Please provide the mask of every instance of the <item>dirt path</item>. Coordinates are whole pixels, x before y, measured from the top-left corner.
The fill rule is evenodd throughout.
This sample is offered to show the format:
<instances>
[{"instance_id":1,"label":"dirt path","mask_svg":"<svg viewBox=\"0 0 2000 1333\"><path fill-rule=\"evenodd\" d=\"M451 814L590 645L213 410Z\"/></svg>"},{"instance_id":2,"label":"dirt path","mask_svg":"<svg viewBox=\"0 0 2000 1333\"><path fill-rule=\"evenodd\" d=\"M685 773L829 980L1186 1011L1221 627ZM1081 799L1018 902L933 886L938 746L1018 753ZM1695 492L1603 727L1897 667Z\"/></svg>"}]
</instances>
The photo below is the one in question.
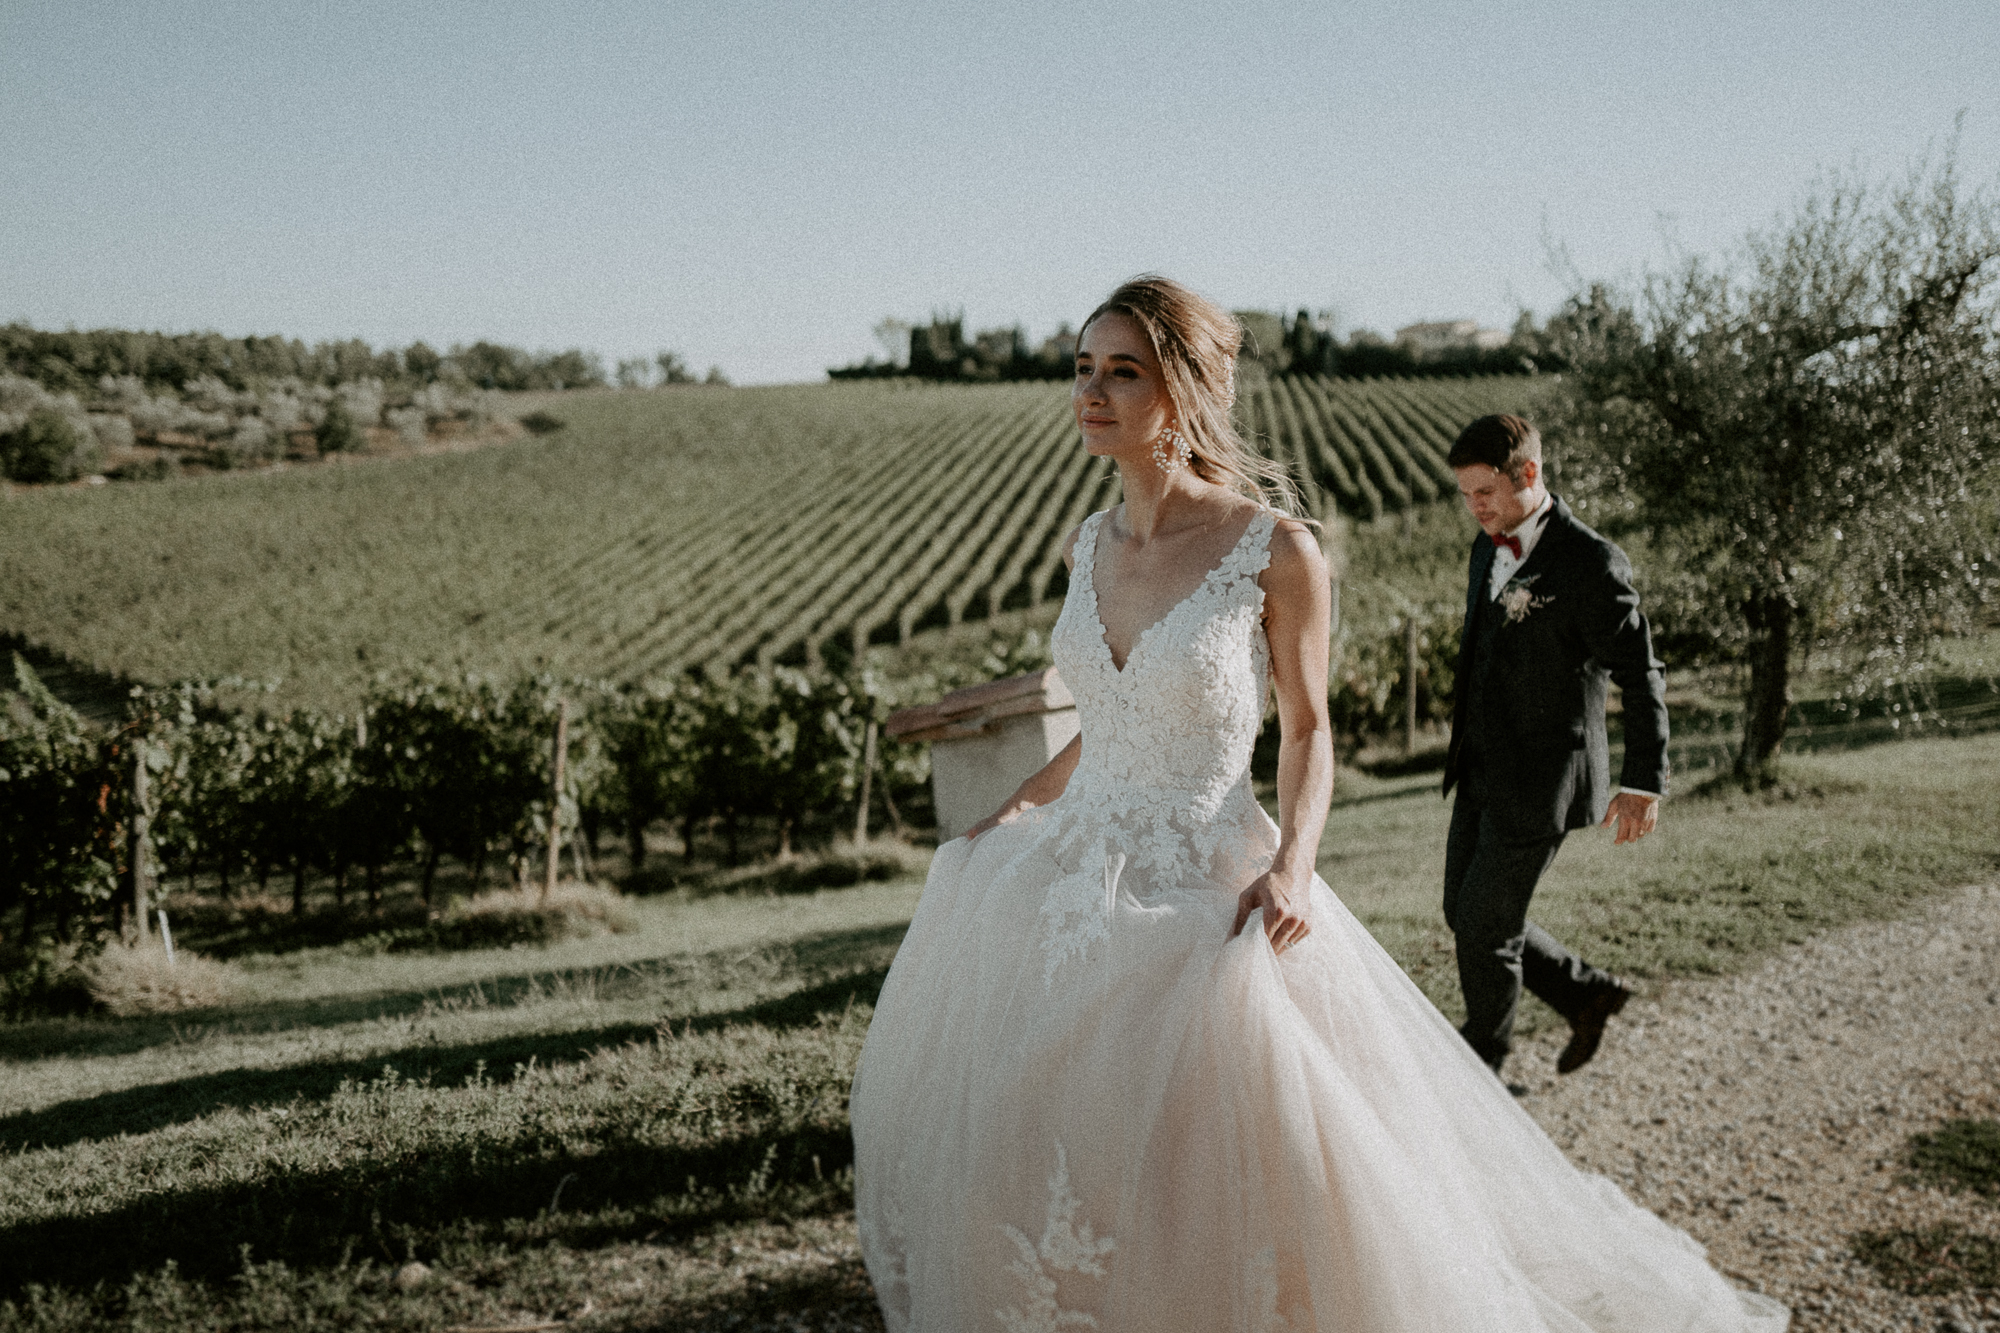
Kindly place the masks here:
<instances>
[{"instance_id":1,"label":"dirt path","mask_svg":"<svg viewBox=\"0 0 2000 1333\"><path fill-rule=\"evenodd\" d=\"M1737 977L1663 984L1615 1020L1598 1060L1575 1075L1557 1080L1551 1072L1562 1034L1550 1032L1530 1045L1509 1072L1530 1084L1522 1102L1579 1165L1608 1174L1637 1200L1708 1244L1713 1261L1739 1281L1791 1304L1800 1332L1912 1329L2000 1333L2000 1293L1911 1298L1889 1292L1848 1250L1852 1234L1955 1222L1989 1237L2000 1233L2000 1206L1903 1181L1906 1138L1955 1118L2000 1118L2000 885L1961 890L1906 921L1860 925L1816 939Z\"/></svg>"},{"instance_id":2,"label":"dirt path","mask_svg":"<svg viewBox=\"0 0 2000 1333\"><path fill-rule=\"evenodd\" d=\"M1987 1236L2000 1235L2000 1205L1904 1182L1901 1156L1908 1136L1956 1118L2000 1118L2000 885L1959 890L1905 921L1860 925L1815 939L1739 976L1659 984L1615 1020L1597 1061L1566 1079L1552 1074L1563 1033L1551 1031L1523 1045L1508 1072L1528 1085L1522 1103L1580 1166L1609 1175L1634 1198L1707 1244L1712 1260L1741 1284L1774 1295L1794 1308L1796 1333L2000 1332L2000 1292L1911 1298L1889 1291L1849 1251L1854 1233L1958 1223ZM815 1246L742 1247L723 1261L744 1275L819 1264L852 1294L806 1317L719 1320L703 1327L754 1330L876 1329L849 1217L834 1223Z\"/></svg>"}]
</instances>

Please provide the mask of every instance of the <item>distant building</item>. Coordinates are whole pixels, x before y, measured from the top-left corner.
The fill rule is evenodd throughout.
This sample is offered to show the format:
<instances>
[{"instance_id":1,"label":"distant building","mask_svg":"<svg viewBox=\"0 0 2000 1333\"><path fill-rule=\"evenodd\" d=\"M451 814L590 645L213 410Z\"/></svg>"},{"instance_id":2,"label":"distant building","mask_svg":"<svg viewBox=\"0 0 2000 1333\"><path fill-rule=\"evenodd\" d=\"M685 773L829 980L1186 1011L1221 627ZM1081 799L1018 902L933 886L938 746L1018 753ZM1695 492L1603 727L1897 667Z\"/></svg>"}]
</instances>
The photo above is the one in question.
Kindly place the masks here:
<instances>
[{"instance_id":1,"label":"distant building","mask_svg":"<svg viewBox=\"0 0 2000 1333\"><path fill-rule=\"evenodd\" d=\"M1396 330L1394 340L1397 345L1406 347L1418 358L1466 349L1485 351L1505 346L1512 336L1505 330L1480 328L1475 320L1464 319L1448 321L1415 323Z\"/></svg>"},{"instance_id":2,"label":"distant building","mask_svg":"<svg viewBox=\"0 0 2000 1333\"><path fill-rule=\"evenodd\" d=\"M1057 366L1067 367L1075 361L1078 337L1066 320L1056 332L1043 342L1037 353L1039 359Z\"/></svg>"}]
</instances>

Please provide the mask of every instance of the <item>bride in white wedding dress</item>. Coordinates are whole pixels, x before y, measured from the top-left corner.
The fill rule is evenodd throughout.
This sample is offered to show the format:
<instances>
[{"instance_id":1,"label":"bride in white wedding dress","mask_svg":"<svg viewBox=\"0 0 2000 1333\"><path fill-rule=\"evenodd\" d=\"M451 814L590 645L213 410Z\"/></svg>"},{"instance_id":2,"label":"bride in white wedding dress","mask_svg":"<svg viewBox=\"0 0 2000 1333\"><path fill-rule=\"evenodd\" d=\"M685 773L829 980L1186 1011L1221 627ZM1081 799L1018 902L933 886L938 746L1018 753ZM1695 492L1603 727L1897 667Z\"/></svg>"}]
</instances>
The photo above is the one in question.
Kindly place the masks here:
<instances>
[{"instance_id":1,"label":"bride in white wedding dress","mask_svg":"<svg viewBox=\"0 0 2000 1333\"><path fill-rule=\"evenodd\" d=\"M866 1262L891 1331L1475 1333L1783 1331L1785 1308L1727 1285L1691 1238L1628 1201L1611 1182L1576 1171L1313 870L1334 771L1325 706L1328 634L1327 568L1308 529L1270 506L1285 484L1235 436L1227 420L1239 328L1229 315L1169 281L1128 282L1085 323L1073 402L1087 448L1119 464L1125 503L1086 519L1071 537L1072 581L1051 645L1080 713L1082 735L969 836L942 846L876 1009L852 1089L857 1213ZM1276 827L1252 796L1248 764L1272 684L1282 730Z\"/></svg>"}]
</instances>

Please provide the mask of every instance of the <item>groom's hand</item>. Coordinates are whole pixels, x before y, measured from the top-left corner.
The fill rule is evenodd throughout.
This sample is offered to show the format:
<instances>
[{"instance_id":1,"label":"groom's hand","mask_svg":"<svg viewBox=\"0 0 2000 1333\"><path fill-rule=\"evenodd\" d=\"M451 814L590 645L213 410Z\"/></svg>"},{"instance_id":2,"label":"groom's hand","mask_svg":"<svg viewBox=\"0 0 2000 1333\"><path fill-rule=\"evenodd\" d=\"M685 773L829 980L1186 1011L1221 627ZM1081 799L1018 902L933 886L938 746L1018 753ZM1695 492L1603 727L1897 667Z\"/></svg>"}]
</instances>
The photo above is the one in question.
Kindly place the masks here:
<instances>
[{"instance_id":1,"label":"groom's hand","mask_svg":"<svg viewBox=\"0 0 2000 1333\"><path fill-rule=\"evenodd\" d=\"M1611 827L1615 822L1617 831L1614 840L1614 845L1637 841L1655 828L1658 820L1659 798L1644 796L1629 792L1620 792L1611 799L1602 827Z\"/></svg>"}]
</instances>

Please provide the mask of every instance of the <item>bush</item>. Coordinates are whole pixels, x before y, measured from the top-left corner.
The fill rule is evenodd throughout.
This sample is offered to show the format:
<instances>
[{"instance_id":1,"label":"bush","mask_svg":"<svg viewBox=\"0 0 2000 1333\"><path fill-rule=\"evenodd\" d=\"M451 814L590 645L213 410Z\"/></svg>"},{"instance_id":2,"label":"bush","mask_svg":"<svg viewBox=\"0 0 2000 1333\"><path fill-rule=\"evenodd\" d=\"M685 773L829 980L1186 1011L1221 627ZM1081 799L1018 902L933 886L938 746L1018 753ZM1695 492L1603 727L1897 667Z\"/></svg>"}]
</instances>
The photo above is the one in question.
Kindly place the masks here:
<instances>
[{"instance_id":1,"label":"bush","mask_svg":"<svg viewBox=\"0 0 2000 1333\"><path fill-rule=\"evenodd\" d=\"M385 423L396 431L400 441L407 446L420 446L427 440L426 414L423 408L412 405L404 407L391 409L385 413Z\"/></svg>"},{"instance_id":2,"label":"bush","mask_svg":"<svg viewBox=\"0 0 2000 1333\"><path fill-rule=\"evenodd\" d=\"M25 946L17 941L0 947L0 1017L10 1021L36 1016L86 1014L93 1002L78 963L81 950L78 944L42 939Z\"/></svg>"},{"instance_id":3,"label":"bush","mask_svg":"<svg viewBox=\"0 0 2000 1333\"><path fill-rule=\"evenodd\" d=\"M63 949L86 947L96 936L118 883L119 837L130 758L90 733L74 710L53 697L20 655L13 656L14 689L0 691L0 944L0 985L11 1008L62 984Z\"/></svg>"},{"instance_id":4,"label":"bush","mask_svg":"<svg viewBox=\"0 0 2000 1333\"><path fill-rule=\"evenodd\" d=\"M818 857L779 864L754 882L772 892L810 892L825 888L842 888L869 882L883 882L902 878L921 877L927 868L927 860L923 852L891 843L859 848L849 845Z\"/></svg>"},{"instance_id":5,"label":"bush","mask_svg":"<svg viewBox=\"0 0 2000 1333\"><path fill-rule=\"evenodd\" d=\"M1417 684L1419 725L1442 725L1451 718L1463 612L1459 606L1450 603L1409 608L1382 620L1350 625L1342 634L1330 669L1329 714L1337 733L1358 739L1392 734L1404 726L1408 683L1407 621L1414 618L1418 631Z\"/></svg>"},{"instance_id":6,"label":"bush","mask_svg":"<svg viewBox=\"0 0 2000 1333\"><path fill-rule=\"evenodd\" d=\"M477 938L486 943L543 942L556 939L630 933L639 925L627 902L614 890L575 882L561 882L544 899L538 888L527 891L501 890L479 895L446 914L434 930L444 947L476 947L458 941Z\"/></svg>"},{"instance_id":7,"label":"bush","mask_svg":"<svg viewBox=\"0 0 2000 1333\"><path fill-rule=\"evenodd\" d=\"M116 452L131 448L135 442L135 433L130 420L126 416L102 412L91 412L88 416L88 423L101 450L109 452Z\"/></svg>"},{"instance_id":8,"label":"bush","mask_svg":"<svg viewBox=\"0 0 2000 1333\"><path fill-rule=\"evenodd\" d=\"M111 1014L122 1017L170 1013L215 1006L227 999L234 976L226 965L182 949L177 951L170 962L163 944L153 941L132 947L113 945L82 965L80 971L92 999Z\"/></svg>"},{"instance_id":9,"label":"bush","mask_svg":"<svg viewBox=\"0 0 2000 1333\"><path fill-rule=\"evenodd\" d=\"M336 395L328 401L324 415L314 433L315 442L319 453L324 456L331 453L360 451L365 445L365 438L342 398Z\"/></svg>"},{"instance_id":10,"label":"bush","mask_svg":"<svg viewBox=\"0 0 2000 1333\"><path fill-rule=\"evenodd\" d=\"M488 677L469 675L457 679L419 678L402 687L382 686L368 702L370 744L356 756L356 782L384 794L400 827L412 828L423 841L422 896L429 903L439 855L450 855L472 868L474 889L481 887L490 851L498 847L517 863L544 837L548 822L549 746L560 689L552 677L534 677L507 687ZM590 776L588 746L573 747L562 812L565 828L576 826L576 789Z\"/></svg>"},{"instance_id":11,"label":"bush","mask_svg":"<svg viewBox=\"0 0 2000 1333\"><path fill-rule=\"evenodd\" d=\"M229 467L262 461L278 451L268 424L259 416L246 416L238 420L230 436L219 448L218 461Z\"/></svg>"},{"instance_id":12,"label":"bush","mask_svg":"<svg viewBox=\"0 0 2000 1333\"><path fill-rule=\"evenodd\" d=\"M545 411L538 410L520 418L521 425L531 433L537 435L543 435L562 430L567 425L564 420Z\"/></svg>"},{"instance_id":13,"label":"bush","mask_svg":"<svg viewBox=\"0 0 2000 1333\"><path fill-rule=\"evenodd\" d=\"M73 479L95 464L97 453L95 434L78 429L64 413L52 406L34 409L20 426L0 437L0 471L13 480L26 483L60 482Z\"/></svg>"}]
</instances>

